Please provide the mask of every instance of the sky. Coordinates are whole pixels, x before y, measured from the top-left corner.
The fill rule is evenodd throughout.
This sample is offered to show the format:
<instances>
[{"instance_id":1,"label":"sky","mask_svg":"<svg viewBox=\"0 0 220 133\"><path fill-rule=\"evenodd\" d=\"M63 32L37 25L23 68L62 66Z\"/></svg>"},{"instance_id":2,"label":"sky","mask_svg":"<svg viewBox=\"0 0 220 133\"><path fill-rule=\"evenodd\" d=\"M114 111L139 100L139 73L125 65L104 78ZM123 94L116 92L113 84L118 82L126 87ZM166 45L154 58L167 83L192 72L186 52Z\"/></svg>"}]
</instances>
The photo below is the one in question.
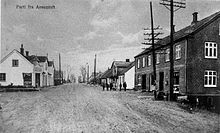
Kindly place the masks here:
<instances>
[{"instance_id":1,"label":"sky","mask_svg":"<svg viewBox=\"0 0 220 133\"><path fill-rule=\"evenodd\" d=\"M58 54L61 53L62 67L63 71L71 67L72 71L76 76L80 74L80 67L83 66L89 65L90 69L90 74L94 69L94 57L97 53L97 71L105 72L114 60L120 60L124 61L127 59L134 60L134 56L144 50L147 46L141 44L146 36L143 35L144 31L143 28L150 28L150 11L149 4L150 0L1 0L1 59L14 49L19 50L21 44L23 44L25 50L34 55L48 55L50 60L54 60L56 69L58 69ZM198 21L216 12L220 11L220 0L186 0L186 7L175 12L174 18L175 30L177 31L191 24L193 12L198 12ZM162 5L159 4L160 0L153 0L154 27L159 26L164 29L160 32L164 33L161 37L165 36L169 34L169 10ZM56 6L52 9L36 9L36 5L51 6ZM33 9L27 8L28 5L33 6ZM26 8L18 8L24 5Z\"/></svg>"}]
</instances>

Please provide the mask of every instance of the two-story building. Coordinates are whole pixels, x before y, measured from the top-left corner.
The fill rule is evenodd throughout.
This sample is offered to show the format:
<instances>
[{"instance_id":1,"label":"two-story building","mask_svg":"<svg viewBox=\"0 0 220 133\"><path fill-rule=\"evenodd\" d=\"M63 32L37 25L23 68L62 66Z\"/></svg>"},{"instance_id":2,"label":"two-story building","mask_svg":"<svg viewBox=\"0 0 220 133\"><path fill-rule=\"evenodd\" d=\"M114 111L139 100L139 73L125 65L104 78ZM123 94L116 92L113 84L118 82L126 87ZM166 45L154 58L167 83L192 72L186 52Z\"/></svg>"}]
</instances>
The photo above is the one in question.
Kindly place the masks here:
<instances>
[{"instance_id":1,"label":"two-story building","mask_svg":"<svg viewBox=\"0 0 220 133\"><path fill-rule=\"evenodd\" d=\"M220 93L220 53L219 55L220 48L220 12L211 15L199 21L197 19L197 11L193 15L193 19L192 24L174 33L174 44L173 48L174 62L174 87L179 88L179 92L182 94L187 95L193 99L197 99L201 104L212 105L216 105L219 99ZM170 66L169 58L170 48L170 37L168 36L156 43L160 45L155 48L156 54L156 74L157 86L160 91L169 92ZM151 47L138 54L135 58L135 85L137 89L142 89L151 90L153 82L152 81L153 78L152 51Z\"/></svg>"}]
</instances>

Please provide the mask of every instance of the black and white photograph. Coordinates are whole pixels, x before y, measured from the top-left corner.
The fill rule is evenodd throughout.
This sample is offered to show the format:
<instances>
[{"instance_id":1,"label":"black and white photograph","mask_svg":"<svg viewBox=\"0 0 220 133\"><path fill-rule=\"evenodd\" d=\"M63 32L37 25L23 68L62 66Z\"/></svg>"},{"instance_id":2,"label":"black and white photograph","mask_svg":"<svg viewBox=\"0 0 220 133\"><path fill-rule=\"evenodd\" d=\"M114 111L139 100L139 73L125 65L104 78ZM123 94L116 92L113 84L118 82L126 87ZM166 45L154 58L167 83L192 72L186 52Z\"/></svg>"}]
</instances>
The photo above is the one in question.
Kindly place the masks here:
<instances>
[{"instance_id":1,"label":"black and white photograph","mask_svg":"<svg viewBox=\"0 0 220 133\"><path fill-rule=\"evenodd\" d=\"M0 133L220 133L220 0L0 0L1 31L0 56Z\"/></svg>"}]
</instances>

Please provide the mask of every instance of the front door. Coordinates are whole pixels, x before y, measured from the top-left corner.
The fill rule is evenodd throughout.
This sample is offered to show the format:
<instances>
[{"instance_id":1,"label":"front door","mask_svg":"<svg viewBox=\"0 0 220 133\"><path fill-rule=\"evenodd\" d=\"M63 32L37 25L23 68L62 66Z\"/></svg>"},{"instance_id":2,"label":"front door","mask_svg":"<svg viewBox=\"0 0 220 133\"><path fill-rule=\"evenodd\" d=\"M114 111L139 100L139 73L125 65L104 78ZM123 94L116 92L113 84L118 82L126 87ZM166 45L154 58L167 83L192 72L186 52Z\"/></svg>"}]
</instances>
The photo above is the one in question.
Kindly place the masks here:
<instances>
[{"instance_id":1,"label":"front door","mask_svg":"<svg viewBox=\"0 0 220 133\"><path fill-rule=\"evenodd\" d=\"M160 72L159 75L159 91L163 91L164 89L164 72Z\"/></svg>"},{"instance_id":2,"label":"front door","mask_svg":"<svg viewBox=\"0 0 220 133\"><path fill-rule=\"evenodd\" d=\"M146 74L145 74L143 75L142 76L142 90L146 90Z\"/></svg>"},{"instance_id":3,"label":"front door","mask_svg":"<svg viewBox=\"0 0 220 133\"><path fill-rule=\"evenodd\" d=\"M35 76L35 85L36 87L40 87L40 73L36 73Z\"/></svg>"}]
</instances>

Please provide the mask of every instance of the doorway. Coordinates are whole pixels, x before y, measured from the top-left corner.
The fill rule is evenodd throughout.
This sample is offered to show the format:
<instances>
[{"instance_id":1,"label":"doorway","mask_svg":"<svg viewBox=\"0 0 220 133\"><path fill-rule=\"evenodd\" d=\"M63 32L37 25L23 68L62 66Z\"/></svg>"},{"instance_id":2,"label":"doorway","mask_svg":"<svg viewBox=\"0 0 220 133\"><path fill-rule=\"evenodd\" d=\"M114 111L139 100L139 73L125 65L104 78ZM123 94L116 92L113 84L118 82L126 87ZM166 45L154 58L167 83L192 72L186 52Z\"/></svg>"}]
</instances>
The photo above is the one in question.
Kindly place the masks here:
<instances>
[{"instance_id":1,"label":"doorway","mask_svg":"<svg viewBox=\"0 0 220 133\"><path fill-rule=\"evenodd\" d=\"M35 87L40 87L40 73L36 73L35 76Z\"/></svg>"},{"instance_id":2,"label":"doorway","mask_svg":"<svg viewBox=\"0 0 220 133\"><path fill-rule=\"evenodd\" d=\"M164 89L164 72L160 72L159 75L159 91L163 91Z\"/></svg>"},{"instance_id":3,"label":"doorway","mask_svg":"<svg viewBox=\"0 0 220 133\"><path fill-rule=\"evenodd\" d=\"M146 74L145 74L143 75L142 76L142 90L146 90Z\"/></svg>"}]
</instances>

